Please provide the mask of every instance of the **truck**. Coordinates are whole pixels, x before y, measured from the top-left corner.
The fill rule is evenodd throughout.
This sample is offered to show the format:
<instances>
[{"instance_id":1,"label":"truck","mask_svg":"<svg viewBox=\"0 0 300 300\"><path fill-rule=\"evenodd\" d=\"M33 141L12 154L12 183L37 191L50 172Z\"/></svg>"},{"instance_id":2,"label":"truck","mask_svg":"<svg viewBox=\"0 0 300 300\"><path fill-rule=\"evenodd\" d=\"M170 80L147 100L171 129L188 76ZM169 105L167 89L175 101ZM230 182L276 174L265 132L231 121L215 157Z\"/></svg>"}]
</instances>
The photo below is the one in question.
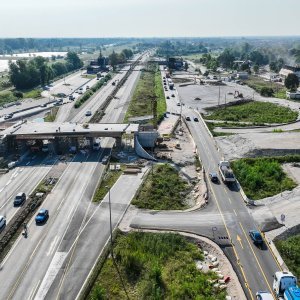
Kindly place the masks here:
<instances>
[{"instance_id":1,"label":"truck","mask_svg":"<svg viewBox=\"0 0 300 300\"><path fill-rule=\"evenodd\" d=\"M297 285L297 279L291 272L285 271L279 271L275 273L273 277L274 277L273 286L273 290L275 294L278 299L298 299L300 298L293 297L293 293L297 292L297 288L298 290L298 296L299 294L299 289Z\"/></svg>"},{"instance_id":2,"label":"truck","mask_svg":"<svg viewBox=\"0 0 300 300\"><path fill-rule=\"evenodd\" d=\"M219 167L219 172L221 176L223 182L227 184L235 183L236 181L236 179L231 168L230 169L230 165L229 161L221 160L218 165Z\"/></svg>"},{"instance_id":3,"label":"truck","mask_svg":"<svg viewBox=\"0 0 300 300\"><path fill-rule=\"evenodd\" d=\"M300 288L298 287L291 287L287 288L284 292L284 300L300 300Z\"/></svg>"}]
</instances>

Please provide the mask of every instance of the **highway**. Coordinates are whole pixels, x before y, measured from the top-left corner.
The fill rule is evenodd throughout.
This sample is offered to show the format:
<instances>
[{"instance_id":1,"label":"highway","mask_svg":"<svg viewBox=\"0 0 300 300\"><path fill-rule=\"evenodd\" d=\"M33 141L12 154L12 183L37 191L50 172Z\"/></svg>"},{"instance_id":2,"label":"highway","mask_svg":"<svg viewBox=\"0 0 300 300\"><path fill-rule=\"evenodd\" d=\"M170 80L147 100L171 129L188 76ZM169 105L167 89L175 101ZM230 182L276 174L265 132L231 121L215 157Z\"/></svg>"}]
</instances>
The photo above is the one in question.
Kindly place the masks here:
<instances>
[{"instance_id":1,"label":"highway","mask_svg":"<svg viewBox=\"0 0 300 300\"><path fill-rule=\"evenodd\" d=\"M273 274L280 269L266 243L262 249L255 246L248 235L249 230L259 229L251 214L251 210L246 207L242 197L237 187L230 188L222 183L220 184L214 184L208 180L209 195L210 195L208 208L197 211L188 213L168 212L155 213L142 211L137 214L133 220L131 226L142 228L158 228L176 230L188 231L213 238L223 247L225 253L231 261L236 271L243 286L248 299L255 299L255 293L260 290L265 290L272 291ZM213 138L209 134L200 115L194 110L182 105L182 111L183 117L189 116L192 121L187 121L188 127L193 138L203 165L207 174L218 170L218 162L222 159L222 155L218 150ZM183 105L185 100L179 99L177 91L174 91L175 97L167 101L168 107L168 111L178 113L177 103L180 101ZM198 122L193 121L194 116L201 120Z\"/></svg>"},{"instance_id":2,"label":"highway","mask_svg":"<svg viewBox=\"0 0 300 300\"><path fill-rule=\"evenodd\" d=\"M43 203L43 207L49 209L50 217L47 223L43 226L36 226L33 218L29 225L29 235L27 239L20 237L3 262L0 274L1 287L0 292L0 299L75 299L80 289L108 238L109 230L107 203L107 198L100 205L96 205L91 202L92 196L99 179L104 172L105 166L100 163L102 157L107 154L114 143L113 139L102 139L100 151L91 152L87 157L79 153L68 166L53 190ZM133 72L119 92L108 107L102 122L120 122L123 117L133 89L139 76L139 72ZM121 183L123 189L122 193L117 192L121 187L113 187L112 192L113 225L115 226L125 210L140 183L136 176L128 176L126 180L127 184ZM107 95L100 90L100 93L104 99ZM81 121L86 122L86 117L82 116Z\"/></svg>"}]
</instances>

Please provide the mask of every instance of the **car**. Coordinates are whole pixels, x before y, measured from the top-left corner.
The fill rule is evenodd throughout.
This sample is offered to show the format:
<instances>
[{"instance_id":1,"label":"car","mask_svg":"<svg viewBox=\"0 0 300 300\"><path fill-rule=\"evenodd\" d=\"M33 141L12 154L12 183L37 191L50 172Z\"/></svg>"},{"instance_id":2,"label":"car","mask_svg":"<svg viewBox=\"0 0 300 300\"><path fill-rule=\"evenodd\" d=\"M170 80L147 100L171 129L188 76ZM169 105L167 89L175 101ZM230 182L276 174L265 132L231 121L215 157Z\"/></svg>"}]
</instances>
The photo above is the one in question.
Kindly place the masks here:
<instances>
[{"instance_id":1,"label":"car","mask_svg":"<svg viewBox=\"0 0 300 300\"><path fill-rule=\"evenodd\" d=\"M107 164L109 160L109 156L105 155L107 156L104 156L102 160L102 164Z\"/></svg>"},{"instance_id":2,"label":"car","mask_svg":"<svg viewBox=\"0 0 300 300\"><path fill-rule=\"evenodd\" d=\"M96 139L93 144L93 150L97 151L100 150L101 146L100 141L100 139Z\"/></svg>"},{"instance_id":3,"label":"car","mask_svg":"<svg viewBox=\"0 0 300 300\"><path fill-rule=\"evenodd\" d=\"M14 200L14 206L19 206L23 204L26 200L26 194L23 192L21 192L17 194Z\"/></svg>"},{"instance_id":4,"label":"car","mask_svg":"<svg viewBox=\"0 0 300 300\"><path fill-rule=\"evenodd\" d=\"M272 300L274 299L272 295L272 294L267 291L260 291L256 293L256 300Z\"/></svg>"},{"instance_id":5,"label":"car","mask_svg":"<svg viewBox=\"0 0 300 300\"><path fill-rule=\"evenodd\" d=\"M85 112L87 113L84 115L88 116L91 116L92 114L92 112L93 111L89 110Z\"/></svg>"},{"instance_id":6,"label":"car","mask_svg":"<svg viewBox=\"0 0 300 300\"><path fill-rule=\"evenodd\" d=\"M47 107L47 103L43 103L45 104L41 104L40 107Z\"/></svg>"},{"instance_id":7,"label":"car","mask_svg":"<svg viewBox=\"0 0 300 300\"><path fill-rule=\"evenodd\" d=\"M43 90L45 90L49 91L50 90L49 86L45 86L44 85Z\"/></svg>"},{"instance_id":8,"label":"car","mask_svg":"<svg viewBox=\"0 0 300 300\"><path fill-rule=\"evenodd\" d=\"M41 224L46 222L49 217L49 211L46 209L40 209L38 213L35 218L36 224Z\"/></svg>"},{"instance_id":9,"label":"car","mask_svg":"<svg viewBox=\"0 0 300 300\"><path fill-rule=\"evenodd\" d=\"M178 101L177 106L181 106L181 103L179 102Z\"/></svg>"},{"instance_id":10,"label":"car","mask_svg":"<svg viewBox=\"0 0 300 300\"><path fill-rule=\"evenodd\" d=\"M13 117L13 113L9 113L11 114L8 114L4 116L4 120L11 119Z\"/></svg>"},{"instance_id":11,"label":"car","mask_svg":"<svg viewBox=\"0 0 300 300\"><path fill-rule=\"evenodd\" d=\"M6 218L5 217L0 215L0 229L4 228L6 225Z\"/></svg>"},{"instance_id":12,"label":"car","mask_svg":"<svg viewBox=\"0 0 300 300\"><path fill-rule=\"evenodd\" d=\"M166 99L170 99L169 95L168 97L167 95Z\"/></svg>"},{"instance_id":13,"label":"car","mask_svg":"<svg viewBox=\"0 0 300 300\"><path fill-rule=\"evenodd\" d=\"M84 93L82 92L84 91L80 90L79 89L78 94L82 95Z\"/></svg>"},{"instance_id":14,"label":"car","mask_svg":"<svg viewBox=\"0 0 300 300\"><path fill-rule=\"evenodd\" d=\"M69 100L71 100L71 101L75 100L75 99L74 95L69 95Z\"/></svg>"},{"instance_id":15,"label":"car","mask_svg":"<svg viewBox=\"0 0 300 300\"><path fill-rule=\"evenodd\" d=\"M83 89L83 87L80 87L79 90L82 91Z\"/></svg>"},{"instance_id":16,"label":"car","mask_svg":"<svg viewBox=\"0 0 300 300\"><path fill-rule=\"evenodd\" d=\"M256 230L250 230L249 233L250 237L254 243L254 244L261 245L263 244L263 239L260 232Z\"/></svg>"},{"instance_id":17,"label":"car","mask_svg":"<svg viewBox=\"0 0 300 300\"><path fill-rule=\"evenodd\" d=\"M175 97L174 93L173 95L172 93L171 97Z\"/></svg>"},{"instance_id":18,"label":"car","mask_svg":"<svg viewBox=\"0 0 300 300\"><path fill-rule=\"evenodd\" d=\"M86 89L86 90L90 89L90 88L87 84Z\"/></svg>"},{"instance_id":19,"label":"car","mask_svg":"<svg viewBox=\"0 0 300 300\"><path fill-rule=\"evenodd\" d=\"M191 119L188 115L186 118L186 121L191 121Z\"/></svg>"},{"instance_id":20,"label":"car","mask_svg":"<svg viewBox=\"0 0 300 300\"><path fill-rule=\"evenodd\" d=\"M199 122L199 119L196 117L194 117L194 120L195 122Z\"/></svg>"},{"instance_id":21,"label":"car","mask_svg":"<svg viewBox=\"0 0 300 300\"><path fill-rule=\"evenodd\" d=\"M210 173L209 174L210 180L215 183L218 183L219 181L219 180L218 176L216 172L212 172Z\"/></svg>"}]
</instances>

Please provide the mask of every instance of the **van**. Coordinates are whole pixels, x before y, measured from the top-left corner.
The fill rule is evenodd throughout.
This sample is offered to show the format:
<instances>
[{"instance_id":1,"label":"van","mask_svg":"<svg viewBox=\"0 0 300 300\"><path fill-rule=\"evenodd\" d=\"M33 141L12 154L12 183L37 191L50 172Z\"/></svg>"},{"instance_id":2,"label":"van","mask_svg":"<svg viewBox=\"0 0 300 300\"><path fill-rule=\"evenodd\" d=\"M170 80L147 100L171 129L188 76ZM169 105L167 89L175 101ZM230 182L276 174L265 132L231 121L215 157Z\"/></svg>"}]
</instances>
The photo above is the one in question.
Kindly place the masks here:
<instances>
[{"instance_id":1,"label":"van","mask_svg":"<svg viewBox=\"0 0 300 300\"><path fill-rule=\"evenodd\" d=\"M14 202L14 206L19 206L25 202L26 200L26 194L23 192L19 193L15 196Z\"/></svg>"}]
</instances>

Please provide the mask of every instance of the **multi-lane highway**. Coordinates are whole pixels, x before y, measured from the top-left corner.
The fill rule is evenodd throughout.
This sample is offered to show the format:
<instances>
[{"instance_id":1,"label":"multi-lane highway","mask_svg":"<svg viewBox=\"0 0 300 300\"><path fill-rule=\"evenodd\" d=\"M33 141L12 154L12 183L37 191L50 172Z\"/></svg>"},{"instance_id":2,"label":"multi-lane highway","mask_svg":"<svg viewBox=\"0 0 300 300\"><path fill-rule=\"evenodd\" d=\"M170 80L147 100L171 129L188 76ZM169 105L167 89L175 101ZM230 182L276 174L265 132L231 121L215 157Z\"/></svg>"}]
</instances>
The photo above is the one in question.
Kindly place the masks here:
<instances>
[{"instance_id":1,"label":"multi-lane highway","mask_svg":"<svg viewBox=\"0 0 300 300\"><path fill-rule=\"evenodd\" d=\"M97 182L104 172L105 166L100 163L102 157L110 151L114 141L110 139L102 139L100 151L91 152L88 156L77 155L67 168L51 193L43 203L43 207L49 209L50 217L47 223L43 226L36 226L33 219L29 225L29 235L27 239L20 237L3 262L0 277L1 286L0 293L0 299L75 299L80 289L108 238L109 232L107 198L98 206L94 205L91 201ZM103 122L120 122L124 114L134 87L139 76L139 72L133 72L126 82L126 88L121 88L116 97L107 108ZM141 176L127 176L127 188L124 188L124 183L112 189L113 224L115 226L125 210L131 198L140 184ZM98 106L106 97L106 92L99 91ZM89 121L83 115L79 120L83 122ZM123 191L118 193L122 185Z\"/></svg>"}]
</instances>

